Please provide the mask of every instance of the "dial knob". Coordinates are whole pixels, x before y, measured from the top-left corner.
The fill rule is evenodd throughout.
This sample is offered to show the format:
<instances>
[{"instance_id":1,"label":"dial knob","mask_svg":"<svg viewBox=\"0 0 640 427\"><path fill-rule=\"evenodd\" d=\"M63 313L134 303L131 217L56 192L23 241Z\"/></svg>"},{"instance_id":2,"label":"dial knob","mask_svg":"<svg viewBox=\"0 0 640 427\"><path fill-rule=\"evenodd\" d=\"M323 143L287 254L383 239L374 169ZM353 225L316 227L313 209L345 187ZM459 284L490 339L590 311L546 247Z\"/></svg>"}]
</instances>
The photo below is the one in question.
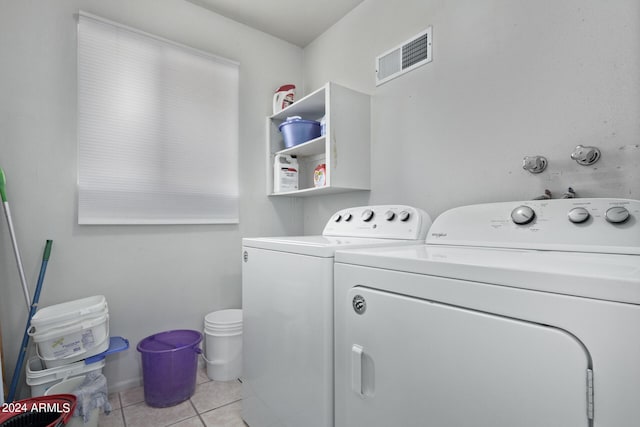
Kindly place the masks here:
<instances>
[{"instance_id":1,"label":"dial knob","mask_svg":"<svg viewBox=\"0 0 640 427\"><path fill-rule=\"evenodd\" d=\"M339 214L336 214L333 219L335 223L336 222L340 222L342 218L343 217Z\"/></svg>"},{"instance_id":2,"label":"dial knob","mask_svg":"<svg viewBox=\"0 0 640 427\"><path fill-rule=\"evenodd\" d=\"M348 221L347 222L351 220L353 216L352 215L351 213L346 213L344 216L344 221Z\"/></svg>"},{"instance_id":3,"label":"dial knob","mask_svg":"<svg viewBox=\"0 0 640 427\"><path fill-rule=\"evenodd\" d=\"M590 216L590 215L589 211L585 208L581 207L578 207L571 209L568 214L568 217L569 221L576 224L585 222Z\"/></svg>"},{"instance_id":4,"label":"dial knob","mask_svg":"<svg viewBox=\"0 0 640 427\"><path fill-rule=\"evenodd\" d=\"M520 225L524 225L529 223L535 218L535 214L534 210L530 207L525 205L523 205L514 209L511 213L511 217L514 223Z\"/></svg>"},{"instance_id":5,"label":"dial knob","mask_svg":"<svg viewBox=\"0 0 640 427\"><path fill-rule=\"evenodd\" d=\"M365 209L362 214L361 217L361 218L364 222L368 222L369 221L373 218L374 214L374 212L370 209Z\"/></svg>"},{"instance_id":6,"label":"dial knob","mask_svg":"<svg viewBox=\"0 0 640 427\"><path fill-rule=\"evenodd\" d=\"M629 211L624 207L620 206L616 206L608 209L605 214L606 220L611 223L617 224L625 222L630 216Z\"/></svg>"},{"instance_id":7,"label":"dial knob","mask_svg":"<svg viewBox=\"0 0 640 427\"><path fill-rule=\"evenodd\" d=\"M410 219L410 213L407 211L401 211L398 216L399 216L400 221L406 222L407 221Z\"/></svg>"},{"instance_id":8,"label":"dial knob","mask_svg":"<svg viewBox=\"0 0 640 427\"><path fill-rule=\"evenodd\" d=\"M387 221L391 221L395 218L396 214L390 210L386 211L388 212L385 212L385 218Z\"/></svg>"}]
</instances>

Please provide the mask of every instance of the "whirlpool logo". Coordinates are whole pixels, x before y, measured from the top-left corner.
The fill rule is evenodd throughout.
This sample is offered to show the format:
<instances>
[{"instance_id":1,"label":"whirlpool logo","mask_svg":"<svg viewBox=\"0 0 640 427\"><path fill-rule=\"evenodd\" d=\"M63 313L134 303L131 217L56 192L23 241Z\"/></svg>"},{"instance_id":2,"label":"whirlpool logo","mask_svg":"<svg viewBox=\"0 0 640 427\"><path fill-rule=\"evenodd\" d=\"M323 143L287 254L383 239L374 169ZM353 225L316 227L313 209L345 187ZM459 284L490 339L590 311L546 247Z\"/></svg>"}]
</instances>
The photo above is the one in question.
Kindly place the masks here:
<instances>
[{"instance_id":1,"label":"whirlpool logo","mask_svg":"<svg viewBox=\"0 0 640 427\"><path fill-rule=\"evenodd\" d=\"M431 236L434 237L439 238L448 236L447 235L447 233L431 233Z\"/></svg>"}]
</instances>

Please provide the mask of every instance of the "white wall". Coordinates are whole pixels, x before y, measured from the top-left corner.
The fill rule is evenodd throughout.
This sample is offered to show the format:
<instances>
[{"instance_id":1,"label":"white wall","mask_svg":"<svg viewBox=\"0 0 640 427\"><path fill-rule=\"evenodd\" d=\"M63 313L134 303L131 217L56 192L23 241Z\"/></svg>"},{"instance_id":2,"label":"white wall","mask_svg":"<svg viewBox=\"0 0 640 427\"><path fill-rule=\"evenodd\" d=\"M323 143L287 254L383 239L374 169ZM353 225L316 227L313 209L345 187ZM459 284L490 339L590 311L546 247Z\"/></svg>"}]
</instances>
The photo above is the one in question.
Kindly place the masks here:
<instances>
[{"instance_id":1,"label":"white wall","mask_svg":"<svg viewBox=\"0 0 640 427\"><path fill-rule=\"evenodd\" d=\"M302 49L219 16L184 0L92 0L0 0L0 165L7 174L9 199L27 277L33 292L37 280L45 239L53 239L53 249L40 302L42 306L102 293L109 303L111 334L129 338L132 347L128 352L109 358L105 372L113 390L137 384L140 380L140 359L135 347L139 340L156 332L180 328L201 329L204 315L218 309L239 307L241 303L241 240L243 236L298 234L302 232L302 203L296 199L265 198L265 117L270 114L272 92L282 83L302 81ZM74 15L79 9L240 62L240 186L241 194L240 225L174 226L77 226L76 198L76 21ZM8 382L13 371L25 325L27 314L4 216L0 213L0 314Z\"/></svg>"},{"instance_id":2,"label":"white wall","mask_svg":"<svg viewBox=\"0 0 640 427\"><path fill-rule=\"evenodd\" d=\"M607 197L640 198L640 2L633 0L606 2L599 0L458 0L454 1L434 0L366 0L304 50L305 90L311 91L330 79L372 95L372 192L305 199L305 233L319 233L329 215L337 210L354 204L403 203L422 207L434 217L451 207L475 203L530 199L549 189L558 197L571 185L580 197ZM433 25L433 62L381 86L375 87L374 57L418 34L428 26ZM577 144L599 146L603 158L593 167L578 166L569 156ZM550 165L541 175L532 175L520 168L525 155L545 155Z\"/></svg>"}]
</instances>

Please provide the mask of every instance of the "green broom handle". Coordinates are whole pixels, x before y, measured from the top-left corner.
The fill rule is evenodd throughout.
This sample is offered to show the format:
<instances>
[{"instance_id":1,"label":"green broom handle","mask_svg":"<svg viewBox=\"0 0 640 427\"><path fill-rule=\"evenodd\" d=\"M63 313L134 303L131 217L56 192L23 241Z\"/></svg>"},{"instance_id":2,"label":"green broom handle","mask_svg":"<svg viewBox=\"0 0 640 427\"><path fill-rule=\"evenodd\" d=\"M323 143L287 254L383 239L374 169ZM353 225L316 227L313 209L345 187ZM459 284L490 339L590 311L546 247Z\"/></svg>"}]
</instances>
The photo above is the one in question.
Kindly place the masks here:
<instances>
[{"instance_id":1,"label":"green broom handle","mask_svg":"<svg viewBox=\"0 0 640 427\"><path fill-rule=\"evenodd\" d=\"M6 178L3 170L0 167L0 195L3 203L7 201L6 194Z\"/></svg>"}]
</instances>

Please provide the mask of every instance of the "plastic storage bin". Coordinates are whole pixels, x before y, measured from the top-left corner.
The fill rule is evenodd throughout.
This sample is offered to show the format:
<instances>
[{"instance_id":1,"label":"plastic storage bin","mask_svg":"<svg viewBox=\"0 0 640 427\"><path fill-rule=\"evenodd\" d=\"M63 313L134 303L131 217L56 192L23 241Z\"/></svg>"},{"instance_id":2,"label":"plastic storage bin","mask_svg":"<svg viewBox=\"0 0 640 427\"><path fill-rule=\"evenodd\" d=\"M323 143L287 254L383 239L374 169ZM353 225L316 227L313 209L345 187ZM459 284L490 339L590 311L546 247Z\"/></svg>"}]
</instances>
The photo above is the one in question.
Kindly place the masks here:
<instances>
[{"instance_id":1,"label":"plastic storage bin","mask_svg":"<svg viewBox=\"0 0 640 427\"><path fill-rule=\"evenodd\" d=\"M109 347L109 322L108 307L104 296L98 295L42 308L33 316L29 333L35 343L38 356L44 361L47 368L51 368L69 364L103 352Z\"/></svg>"},{"instance_id":2,"label":"plastic storage bin","mask_svg":"<svg viewBox=\"0 0 640 427\"><path fill-rule=\"evenodd\" d=\"M69 364L92 356L103 352L107 350L109 345L109 315L102 316L104 317L92 319L62 328L49 330L42 334L32 336L37 346L36 350L39 358L43 360L47 368L51 368Z\"/></svg>"},{"instance_id":3,"label":"plastic storage bin","mask_svg":"<svg viewBox=\"0 0 640 427\"><path fill-rule=\"evenodd\" d=\"M207 363L207 375L210 379L220 381L228 381L238 379L242 373L242 309L229 309L227 310L215 311L205 316L204 324L205 340L205 360Z\"/></svg>"},{"instance_id":4,"label":"plastic storage bin","mask_svg":"<svg viewBox=\"0 0 640 427\"><path fill-rule=\"evenodd\" d=\"M87 374L96 371L102 374L102 369L106 364L105 358L109 355L129 349L129 341L122 337L116 336L109 338L109 346L107 350L84 360L52 368L47 368L41 359L37 357L30 358L26 370L26 382L31 388L31 397L44 395L47 390L52 386L64 380Z\"/></svg>"},{"instance_id":5,"label":"plastic storage bin","mask_svg":"<svg viewBox=\"0 0 640 427\"><path fill-rule=\"evenodd\" d=\"M321 136L321 129L320 122L309 120L305 120L298 116L288 117L287 120L281 123L278 128L283 136L285 148L289 148Z\"/></svg>"},{"instance_id":6,"label":"plastic storage bin","mask_svg":"<svg viewBox=\"0 0 640 427\"><path fill-rule=\"evenodd\" d=\"M26 383L31 387L31 397L42 396L51 387L63 380L85 375L86 373L94 371L102 372L102 369L105 365L105 360L100 360L95 363L87 364L81 361L58 367L47 369L43 366L42 362L37 356L29 359L26 370Z\"/></svg>"},{"instance_id":7,"label":"plastic storage bin","mask_svg":"<svg viewBox=\"0 0 640 427\"><path fill-rule=\"evenodd\" d=\"M41 308L35 313L31 321L31 325L37 332L41 329L45 330L54 327L59 327L69 323L73 323L77 322L78 318L85 318L98 317L108 312L108 306L105 297L101 295L88 297Z\"/></svg>"},{"instance_id":8,"label":"plastic storage bin","mask_svg":"<svg viewBox=\"0 0 640 427\"><path fill-rule=\"evenodd\" d=\"M137 349L141 354L143 373L143 385L145 402L151 407L166 407L175 405L190 398L195 391L198 357L201 352L199 346L204 336L198 331L190 330L174 330L155 334L145 338L138 343Z\"/></svg>"}]
</instances>

